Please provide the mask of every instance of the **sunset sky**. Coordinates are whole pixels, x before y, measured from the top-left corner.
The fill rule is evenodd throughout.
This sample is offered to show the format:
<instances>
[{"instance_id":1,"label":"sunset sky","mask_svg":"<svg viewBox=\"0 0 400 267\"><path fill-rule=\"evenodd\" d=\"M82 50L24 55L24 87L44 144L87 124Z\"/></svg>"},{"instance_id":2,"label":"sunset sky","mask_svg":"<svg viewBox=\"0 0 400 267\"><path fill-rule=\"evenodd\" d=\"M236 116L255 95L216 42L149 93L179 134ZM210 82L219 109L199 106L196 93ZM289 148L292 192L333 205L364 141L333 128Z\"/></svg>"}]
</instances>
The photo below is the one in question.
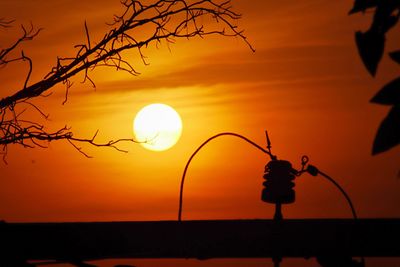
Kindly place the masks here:
<instances>
[{"instance_id":1,"label":"sunset sky","mask_svg":"<svg viewBox=\"0 0 400 267\"><path fill-rule=\"evenodd\" d=\"M385 54L376 78L371 78L359 59L354 40L354 32L369 28L371 14L347 16L354 1L326 1L318 0L296 1L232 0L234 9L244 16L238 23L257 52L252 52L241 39L214 36L179 40L169 48L163 44L158 50L153 46L144 51L151 65L145 66L138 60L136 50L126 54L142 75L136 76L106 68L95 70L91 75L97 86L96 91L88 84L80 84L81 78L77 76L66 104L62 106L65 90L63 86L54 87L51 97L38 99L35 103L51 116L46 129L55 130L66 125L71 127L76 137L89 138L99 129L98 141L133 137L132 122L136 113L147 104L164 103L176 109L183 121L182 137L175 146L164 152L149 151L137 144L125 144L120 146L130 151L126 154L107 148L98 148L83 144L83 150L94 158L86 158L65 141L52 142L47 149L26 149L14 144L8 147L7 164L0 163L0 219L10 222L173 220L177 218L180 179L188 157L207 137L226 131L240 133L265 147L265 129L269 132L274 154L293 163L294 167L300 168L301 155L309 155L311 163L336 179L350 195L360 217L400 217L399 146L378 156L371 156L372 143L379 124L388 111L388 107L368 103L380 87L396 77L399 69ZM183 218L188 220L273 218L273 206L260 201L263 170L269 158L241 140L223 136L206 146L193 161L188 173L185 190ZM74 45L85 42L84 21L86 20L95 42L110 28L104 23L112 21L112 15L121 13L122 8L118 0L106 1L46 1L1 0L0 4L1 16L16 20L12 29L0 29L0 46L5 47L21 34L18 24L33 24L44 29L37 38L24 44L22 48L33 60L32 82L40 80L55 64L57 56L70 56L74 54ZM304 175L296 180L296 203L283 207L284 218L350 218L351 212L340 192L323 178ZM28 66L20 62L0 70L1 87L0 98L22 88ZM399 44L399 29L388 34L387 51L393 51Z\"/></svg>"}]
</instances>

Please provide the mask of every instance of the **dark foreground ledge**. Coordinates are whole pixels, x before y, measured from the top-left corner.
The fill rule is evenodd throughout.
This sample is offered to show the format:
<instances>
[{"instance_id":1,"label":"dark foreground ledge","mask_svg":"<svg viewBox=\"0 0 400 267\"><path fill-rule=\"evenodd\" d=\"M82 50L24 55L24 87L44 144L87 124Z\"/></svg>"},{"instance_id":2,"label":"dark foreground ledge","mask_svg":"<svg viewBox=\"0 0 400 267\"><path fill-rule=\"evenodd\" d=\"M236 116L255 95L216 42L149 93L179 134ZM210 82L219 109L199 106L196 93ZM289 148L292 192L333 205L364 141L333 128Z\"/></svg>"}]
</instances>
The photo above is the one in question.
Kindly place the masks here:
<instances>
[{"instance_id":1,"label":"dark foreground ledge","mask_svg":"<svg viewBox=\"0 0 400 267\"><path fill-rule=\"evenodd\" d=\"M186 221L182 222L172 221L72 223L0 223L0 233L3 250L0 254L0 262L6 262L14 260L49 260L74 261L111 258L196 258L200 259L217 258L254 258L279 256L284 257L312 257L324 255L366 256L371 257L400 257L400 219L361 219L357 221L344 219L332 219L316 220L285 220L281 222L275 222L271 220L229 220L207 221Z\"/></svg>"}]
</instances>

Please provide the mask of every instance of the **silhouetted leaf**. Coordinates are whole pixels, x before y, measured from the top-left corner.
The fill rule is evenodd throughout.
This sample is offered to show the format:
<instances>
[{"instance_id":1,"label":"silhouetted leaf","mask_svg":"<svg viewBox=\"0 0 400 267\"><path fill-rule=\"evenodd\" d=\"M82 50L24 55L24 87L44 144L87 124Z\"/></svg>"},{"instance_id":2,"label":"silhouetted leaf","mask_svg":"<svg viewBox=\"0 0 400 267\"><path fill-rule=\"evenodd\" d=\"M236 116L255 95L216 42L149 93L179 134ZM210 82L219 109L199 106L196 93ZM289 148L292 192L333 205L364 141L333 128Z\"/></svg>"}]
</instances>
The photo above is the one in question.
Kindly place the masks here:
<instances>
[{"instance_id":1,"label":"silhouetted leaf","mask_svg":"<svg viewBox=\"0 0 400 267\"><path fill-rule=\"evenodd\" d=\"M375 8L378 4L378 0L355 0L353 8L349 11L349 14L353 14L355 13L364 11L369 8Z\"/></svg>"},{"instance_id":2,"label":"silhouetted leaf","mask_svg":"<svg viewBox=\"0 0 400 267\"><path fill-rule=\"evenodd\" d=\"M399 8L399 1L397 0L388 0L386 1L380 1L378 5L373 18L373 22L371 26L376 31L386 33L391 28L397 24L399 18L398 18L396 10L397 9Z\"/></svg>"},{"instance_id":3,"label":"silhouetted leaf","mask_svg":"<svg viewBox=\"0 0 400 267\"><path fill-rule=\"evenodd\" d=\"M377 70L378 64L382 57L384 49L385 37L383 34L375 31L368 31L364 33L360 32L356 32L355 37L358 50L361 58L365 66L371 75L375 76Z\"/></svg>"},{"instance_id":4,"label":"silhouetted leaf","mask_svg":"<svg viewBox=\"0 0 400 267\"><path fill-rule=\"evenodd\" d=\"M374 103L386 105L400 105L400 77L385 85L371 100L371 102Z\"/></svg>"},{"instance_id":5,"label":"silhouetted leaf","mask_svg":"<svg viewBox=\"0 0 400 267\"><path fill-rule=\"evenodd\" d=\"M386 151L392 148L400 143L400 104L392 108L386 118L382 122L379 128L373 144L372 154L375 155L382 152Z\"/></svg>"},{"instance_id":6,"label":"silhouetted leaf","mask_svg":"<svg viewBox=\"0 0 400 267\"><path fill-rule=\"evenodd\" d=\"M397 23L399 19L399 17L397 16L388 16L385 21L383 26L383 30L386 32L391 28L395 26Z\"/></svg>"},{"instance_id":7,"label":"silhouetted leaf","mask_svg":"<svg viewBox=\"0 0 400 267\"><path fill-rule=\"evenodd\" d=\"M399 50L397 51L396 51L389 53L389 55L393 61L398 62L396 63L400 64L400 50Z\"/></svg>"}]
</instances>

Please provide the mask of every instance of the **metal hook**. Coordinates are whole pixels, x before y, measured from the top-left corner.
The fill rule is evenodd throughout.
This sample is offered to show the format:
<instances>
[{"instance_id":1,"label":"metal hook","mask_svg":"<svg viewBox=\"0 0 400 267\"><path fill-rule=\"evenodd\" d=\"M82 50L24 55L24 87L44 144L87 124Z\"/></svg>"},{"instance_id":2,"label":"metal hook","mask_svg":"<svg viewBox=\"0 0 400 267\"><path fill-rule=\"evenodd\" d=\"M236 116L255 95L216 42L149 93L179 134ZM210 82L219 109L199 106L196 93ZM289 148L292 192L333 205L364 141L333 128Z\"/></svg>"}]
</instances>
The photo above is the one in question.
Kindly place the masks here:
<instances>
[{"instance_id":1,"label":"metal hook","mask_svg":"<svg viewBox=\"0 0 400 267\"><path fill-rule=\"evenodd\" d=\"M305 155L303 155L301 159L301 163L303 167L304 166L309 162L309 157Z\"/></svg>"}]
</instances>

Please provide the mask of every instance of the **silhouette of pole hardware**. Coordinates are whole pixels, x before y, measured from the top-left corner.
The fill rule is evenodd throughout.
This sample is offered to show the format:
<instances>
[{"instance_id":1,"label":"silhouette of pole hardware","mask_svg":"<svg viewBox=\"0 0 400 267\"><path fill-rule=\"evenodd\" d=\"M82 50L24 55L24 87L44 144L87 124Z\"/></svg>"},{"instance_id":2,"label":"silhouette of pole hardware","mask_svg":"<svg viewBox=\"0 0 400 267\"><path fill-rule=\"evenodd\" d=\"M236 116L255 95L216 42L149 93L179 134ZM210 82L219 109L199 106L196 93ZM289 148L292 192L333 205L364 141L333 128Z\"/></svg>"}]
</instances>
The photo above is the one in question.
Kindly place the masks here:
<instances>
[{"instance_id":1,"label":"silhouette of pole hardware","mask_svg":"<svg viewBox=\"0 0 400 267\"><path fill-rule=\"evenodd\" d=\"M275 222L283 222L282 208L282 204L289 204L294 203L295 199L294 182L296 176L299 176L306 172L313 176L321 175L332 183L339 189L346 199L351 209L354 220L358 218L357 217L354 207L350 198L342 187L332 178L326 174L318 170L315 166L308 164L309 159L306 155L301 158L301 170L294 169L289 161L285 160L278 160L271 150L271 142L267 131L265 131L267 145L265 149L249 139L237 133L226 132L220 133L209 138L200 145L192 154L186 164L183 173L180 186L180 190L178 216L178 222L182 222L183 200L183 195L184 183L188 168L195 155L207 144L214 139L223 136L230 136L237 137L257 148L270 157L270 161L265 166L263 177L265 180L263 183L264 188L262 189L261 200L267 203L275 204L275 212L273 217ZM281 255L275 255L272 257L275 267L279 267L282 257ZM353 262L352 257L343 259L342 263L345 264L344 261ZM360 265L353 265L356 266L364 266L364 261L362 258ZM327 260L330 262L331 258Z\"/></svg>"},{"instance_id":2,"label":"silhouette of pole hardware","mask_svg":"<svg viewBox=\"0 0 400 267\"><path fill-rule=\"evenodd\" d=\"M266 187L262 190L262 195L261 199L265 202L275 204L275 209L274 220L279 221L283 220L283 217L281 209L281 204L286 204L293 203L295 199L295 193L293 189L294 185L293 181L295 177L299 172L292 168L292 166L290 162L283 160L278 160L276 156L272 154L271 148L272 148L271 142L267 131L265 131L267 144L266 149L264 149L249 139L239 134L227 132L218 134L209 138L198 147L190 157L185 167L181 180L179 204L178 217L178 221L182 222L183 194L184 182L188 167L196 154L209 142L217 137L229 135L232 136L237 137L249 143L263 152L270 156L271 161L266 165L264 174L263 176L266 181L262 184ZM281 255L274 255L272 259L275 267L279 267L282 260Z\"/></svg>"},{"instance_id":3,"label":"silhouette of pole hardware","mask_svg":"<svg viewBox=\"0 0 400 267\"><path fill-rule=\"evenodd\" d=\"M222 136L231 136L240 138L269 156L271 160L265 167L263 178L266 180L263 184L265 188L263 189L261 198L264 202L276 204L276 208L274 218L280 220L283 218L280 205L293 203L295 201L294 180L296 176L301 176L304 172L314 176L320 175L337 187L346 199L352 212L353 218L357 219L355 208L350 198L343 188L331 177L314 166L308 163L309 159L306 155L302 156L301 161L302 168L299 171L293 168L291 162L283 160L278 160L276 155L272 154L271 147L271 142L267 131L265 131L267 143L267 148L265 149L253 141L240 134L229 132L225 132L217 134L209 138L200 145L192 154L189 158L186 164L181 178L180 189L178 215L178 221L182 221L183 203L184 183L188 168L194 157L206 144L215 139Z\"/></svg>"},{"instance_id":4,"label":"silhouette of pole hardware","mask_svg":"<svg viewBox=\"0 0 400 267\"><path fill-rule=\"evenodd\" d=\"M279 160L274 156L271 161L269 161L265 167L263 177L265 180L263 183L264 188L263 188L261 196L262 201L269 203L275 204L274 221L283 221L282 204L287 204L294 203L295 199L295 192L293 189L295 185L294 182L295 176L299 172L292 168L292 164L288 161L284 160ZM273 255L272 260L275 267L279 267L282 260L282 256L278 255ZM267 131L265 131L266 137L267 146L267 150L272 154L271 149L272 148L270 139Z\"/></svg>"},{"instance_id":5,"label":"silhouette of pole hardware","mask_svg":"<svg viewBox=\"0 0 400 267\"><path fill-rule=\"evenodd\" d=\"M282 160L271 160L265 167L265 171L263 177L266 180L262 183L265 188L262 191L261 199L265 202L275 204L276 206L274 218L276 220L282 220L283 216L281 210L281 204L287 204L294 203L295 199L295 192L293 189L295 185L294 183L295 175L298 172L292 168L292 164L288 161Z\"/></svg>"}]
</instances>

